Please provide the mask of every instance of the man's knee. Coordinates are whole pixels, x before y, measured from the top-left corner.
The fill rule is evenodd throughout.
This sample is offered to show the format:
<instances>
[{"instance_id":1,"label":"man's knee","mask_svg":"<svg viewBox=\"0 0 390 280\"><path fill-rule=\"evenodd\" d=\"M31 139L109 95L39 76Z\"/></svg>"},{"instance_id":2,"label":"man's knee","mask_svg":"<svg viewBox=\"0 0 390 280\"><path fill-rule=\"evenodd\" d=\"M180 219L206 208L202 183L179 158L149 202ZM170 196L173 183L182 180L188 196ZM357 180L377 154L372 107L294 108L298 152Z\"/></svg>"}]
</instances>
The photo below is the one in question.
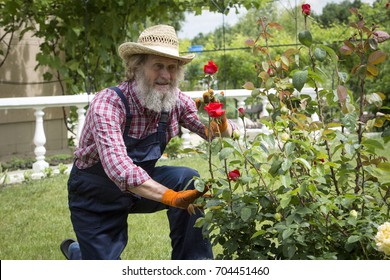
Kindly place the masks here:
<instances>
[{"instance_id":1,"label":"man's knee","mask_svg":"<svg viewBox=\"0 0 390 280\"><path fill-rule=\"evenodd\" d=\"M199 173L194 169L186 167L178 166L164 166L156 169L155 176L152 176L155 180L168 187L174 189L178 191L185 189L194 189L194 178L199 177Z\"/></svg>"}]
</instances>

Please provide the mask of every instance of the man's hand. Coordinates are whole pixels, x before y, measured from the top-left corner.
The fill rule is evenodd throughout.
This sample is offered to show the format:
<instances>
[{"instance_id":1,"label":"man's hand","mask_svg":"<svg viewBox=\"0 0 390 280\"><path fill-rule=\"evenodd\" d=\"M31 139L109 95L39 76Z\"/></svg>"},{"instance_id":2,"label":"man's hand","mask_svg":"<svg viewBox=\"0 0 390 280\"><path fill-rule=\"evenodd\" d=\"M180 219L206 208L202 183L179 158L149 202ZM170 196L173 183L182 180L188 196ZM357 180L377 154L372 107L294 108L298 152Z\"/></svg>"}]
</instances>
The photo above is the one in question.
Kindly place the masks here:
<instances>
[{"instance_id":1,"label":"man's hand","mask_svg":"<svg viewBox=\"0 0 390 280\"><path fill-rule=\"evenodd\" d=\"M211 134L212 138L214 136L219 136L223 133L228 129L228 121L226 115L226 113L225 113L217 120L218 121L214 120L210 123ZM205 127L205 131L207 138L208 136L208 129L209 128Z\"/></svg>"},{"instance_id":2,"label":"man's hand","mask_svg":"<svg viewBox=\"0 0 390 280\"><path fill-rule=\"evenodd\" d=\"M189 205L193 203L196 199L202 196L207 190L206 188L205 192L200 192L196 190L187 190L179 192L174 191L170 189L169 189L163 194L162 199L162 203L166 204L166 205L175 207L183 209L187 209Z\"/></svg>"}]
</instances>

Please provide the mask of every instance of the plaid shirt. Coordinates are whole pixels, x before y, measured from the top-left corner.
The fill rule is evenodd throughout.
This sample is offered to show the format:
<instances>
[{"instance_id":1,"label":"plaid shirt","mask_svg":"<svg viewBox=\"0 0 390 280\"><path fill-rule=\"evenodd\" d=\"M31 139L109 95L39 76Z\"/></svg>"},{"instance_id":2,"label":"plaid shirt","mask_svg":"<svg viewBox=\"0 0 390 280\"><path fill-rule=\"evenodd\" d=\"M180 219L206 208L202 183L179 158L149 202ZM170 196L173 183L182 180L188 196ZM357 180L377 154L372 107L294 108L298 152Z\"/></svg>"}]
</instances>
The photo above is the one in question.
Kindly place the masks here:
<instances>
[{"instance_id":1,"label":"plaid shirt","mask_svg":"<svg viewBox=\"0 0 390 280\"><path fill-rule=\"evenodd\" d=\"M78 168L83 169L90 167L100 161L104 169L108 176L122 191L126 191L135 186L140 185L151 177L141 168L135 165L132 160L128 157L122 134L123 134L126 118L126 112L125 107L119 96L112 90L107 88L97 93L90 105L86 115L85 123L80 138L79 145L75 153L77 159L76 164ZM178 135L180 125L206 139L204 126L199 120L195 103L189 96L177 89L178 100L175 107L170 111L167 124L167 143L173 137ZM141 139L157 131L160 114L150 111L141 106L140 102L134 90L134 83L123 82L118 85L128 101L130 110L132 116L131 127L129 131L129 136L133 138Z\"/></svg>"}]
</instances>

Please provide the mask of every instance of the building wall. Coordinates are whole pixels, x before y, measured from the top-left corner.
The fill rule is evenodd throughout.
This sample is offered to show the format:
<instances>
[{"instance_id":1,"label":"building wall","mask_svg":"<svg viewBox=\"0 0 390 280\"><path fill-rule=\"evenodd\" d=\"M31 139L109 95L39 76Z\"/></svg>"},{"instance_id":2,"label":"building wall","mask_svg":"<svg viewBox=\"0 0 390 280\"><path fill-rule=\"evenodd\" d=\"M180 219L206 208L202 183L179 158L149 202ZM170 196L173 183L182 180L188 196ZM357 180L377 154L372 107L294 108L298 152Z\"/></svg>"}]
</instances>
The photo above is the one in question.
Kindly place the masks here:
<instances>
[{"instance_id":1,"label":"building wall","mask_svg":"<svg viewBox=\"0 0 390 280\"><path fill-rule=\"evenodd\" d=\"M11 51L5 62L0 69L0 98L45 96L62 95L60 84L57 82L45 82L42 75L48 70L41 67L35 70L37 63L35 58L39 50L40 41L36 38L31 37L31 34L26 33L22 40L18 40L18 35L16 35L11 43ZM0 110L0 156L16 154L30 153L34 151L35 146L33 140L35 129L35 122L34 109L13 109L11 110ZM62 108L46 108L44 118L44 127L46 135L46 144L45 146L47 150L61 150L67 148L67 134L66 127L63 121L63 112ZM0 38L3 33L0 29ZM69 108L65 108L68 114Z\"/></svg>"}]
</instances>

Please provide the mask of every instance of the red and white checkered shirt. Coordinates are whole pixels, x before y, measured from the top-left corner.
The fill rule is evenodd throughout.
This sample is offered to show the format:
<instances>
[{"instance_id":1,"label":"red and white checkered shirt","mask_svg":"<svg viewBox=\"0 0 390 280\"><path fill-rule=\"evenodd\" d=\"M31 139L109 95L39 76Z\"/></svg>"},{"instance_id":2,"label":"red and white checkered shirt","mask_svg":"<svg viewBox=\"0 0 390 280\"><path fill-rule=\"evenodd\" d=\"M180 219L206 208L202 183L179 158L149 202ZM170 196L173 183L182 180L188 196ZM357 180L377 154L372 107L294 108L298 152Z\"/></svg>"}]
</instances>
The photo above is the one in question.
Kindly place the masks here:
<instances>
[{"instance_id":1,"label":"red and white checkered shirt","mask_svg":"<svg viewBox=\"0 0 390 280\"><path fill-rule=\"evenodd\" d=\"M107 88L97 93L90 105L86 115L85 123L80 138L79 145L75 153L77 159L76 164L78 168L83 169L90 167L100 161L109 178L123 191L129 190L132 187L140 185L151 177L141 168L135 165L131 159L127 154L122 134L123 134L126 118L126 112L125 107L119 96L111 89ZM140 102L134 90L134 83L123 82L118 85L128 101L132 118L129 136L133 138L140 139L156 132L158 124L161 115L150 111L141 106ZM206 138L204 126L198 118L196 106L193 100L178 89L177 90L178 100L175 107L169 113L167 124L167 142L173 137L178 135L180 125L199 135L204 138Z\"/></svg>"}]
</instances>

